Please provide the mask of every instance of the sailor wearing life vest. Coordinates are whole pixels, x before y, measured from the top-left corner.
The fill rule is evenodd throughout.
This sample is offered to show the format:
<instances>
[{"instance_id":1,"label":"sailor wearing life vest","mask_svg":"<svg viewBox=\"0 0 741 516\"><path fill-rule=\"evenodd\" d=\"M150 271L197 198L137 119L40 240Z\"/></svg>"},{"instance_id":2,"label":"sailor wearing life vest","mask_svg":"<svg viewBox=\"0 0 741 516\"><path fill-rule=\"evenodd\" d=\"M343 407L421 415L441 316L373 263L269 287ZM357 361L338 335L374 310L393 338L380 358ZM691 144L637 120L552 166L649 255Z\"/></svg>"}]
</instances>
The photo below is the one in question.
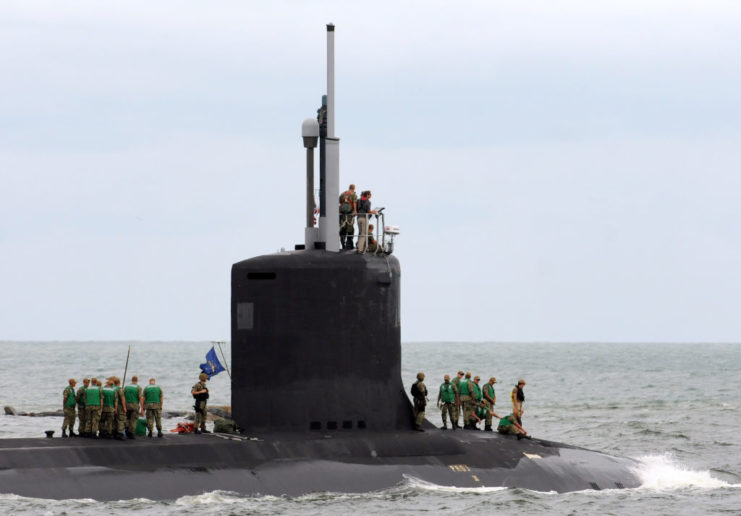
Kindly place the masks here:
<instances>
[{"instance_id":1,"label":"sailor wearing life vest","mask_svg":"<svg viewBox=\"0 0 741 516\"><path fill-rule=\"evenodd\" d=\"M454 419L455 408L458 402L458 393L455 385L450 380L450 376L446 374L444 377L444 381L440 386L440 388L437 403L439 409L440 407L443 423L442 429L447 429L447 416L450 415L451 427L454 431L458 427L456 418Z\"/></svg>"},{"instance_id":2,"label":"sailor wearing life vest","mask_svg":"<svg viewBox=\"0 0 741 516\"><path fill-rule=\"evenodd\" d=\"M162 438L162 423L161 418L164 396L161 388L155 382L155 378L150 378L149 385L145 387L143 391L144 405L146 412L146 424L149 438L153 437L153 427L156 422L158 433L158 438Z\"/></svg>"},{"instance_id":3,"label":"sailor wearing life vest","mask_svg":"<svg viewBox=\"0 0 741 516\"><path fill-rule=\"evenodd\" d=\"M343 249L353 249L354 224L355 216L357 213L357 206L358 198L355 192L355 184L350 184L347 190L340 195L339 200L339 210L340 236L341 244Z\"/></svg>"},{"instance_id":4,"label":"sailor wearing life vest","mask_svg":"<svg viewBox=\"0 0 741 516\"><path fill-rule=\"evenodd\" d=\"M135 432L137 420L141 410L142 401L142 388L137 384L138 380L138 376L131 376L131 384L124 387L124 394L126 410L126 417L127 421L126 436L129 439L135 439Z\"/></svg>"}]
</instances>

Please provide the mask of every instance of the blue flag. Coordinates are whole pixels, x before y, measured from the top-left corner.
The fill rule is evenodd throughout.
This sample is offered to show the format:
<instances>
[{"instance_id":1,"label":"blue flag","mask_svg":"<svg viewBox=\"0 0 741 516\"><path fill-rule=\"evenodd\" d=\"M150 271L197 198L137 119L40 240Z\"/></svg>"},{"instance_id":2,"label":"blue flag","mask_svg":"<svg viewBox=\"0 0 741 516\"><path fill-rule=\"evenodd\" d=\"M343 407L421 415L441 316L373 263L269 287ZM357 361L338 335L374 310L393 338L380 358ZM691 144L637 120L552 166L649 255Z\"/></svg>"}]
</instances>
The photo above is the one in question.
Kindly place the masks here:
<instances>
[{"instance_id":1,"label":"blue flag","mask_svg":"<svg viewBox=\"0 0 741 516\"><path fill-rule=\"evenodd\" d=\"M200 367L203 373L207 374L209 379L213 376L225 370L224 366L220 362L217 357L214 347L212 346L211 350L207 353L206 358L206 363L200 364Z\"/></svg>"}]
</instances>

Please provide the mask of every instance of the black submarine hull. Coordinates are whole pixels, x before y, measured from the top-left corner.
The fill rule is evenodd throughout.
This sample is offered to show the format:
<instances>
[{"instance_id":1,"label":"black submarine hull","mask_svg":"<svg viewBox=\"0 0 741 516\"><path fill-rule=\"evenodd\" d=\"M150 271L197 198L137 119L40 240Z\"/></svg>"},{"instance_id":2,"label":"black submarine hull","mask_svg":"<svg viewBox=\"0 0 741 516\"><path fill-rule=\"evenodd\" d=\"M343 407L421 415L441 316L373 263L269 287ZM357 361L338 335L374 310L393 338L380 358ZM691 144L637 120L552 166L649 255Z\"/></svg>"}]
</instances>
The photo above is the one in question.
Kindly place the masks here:
<instances>
[{"instance_id":1,"label":"black submarine hull","mask_svg":"<svg viewBox=\"0 0 741 516\"><path fill-rule=\"evenodd\" d=\"M390 488L410 478L434 485L468 488L503 487L562 492L595 489L631 488L640 485L635 461L566 445L535 439L518 441L515 437L477 431L441 431L432 427L423 433L411 431L387 432L288 433L249 437L219 434L170 436L160 439L140 439L125 442L78 439L9 439L0 441L0 483L3 492L29 497L58 499L89 498L101 501L136 498L165 500L219 490L248 495L300 495L315 492L365 492Z\"/></svg>"}]
</instances>

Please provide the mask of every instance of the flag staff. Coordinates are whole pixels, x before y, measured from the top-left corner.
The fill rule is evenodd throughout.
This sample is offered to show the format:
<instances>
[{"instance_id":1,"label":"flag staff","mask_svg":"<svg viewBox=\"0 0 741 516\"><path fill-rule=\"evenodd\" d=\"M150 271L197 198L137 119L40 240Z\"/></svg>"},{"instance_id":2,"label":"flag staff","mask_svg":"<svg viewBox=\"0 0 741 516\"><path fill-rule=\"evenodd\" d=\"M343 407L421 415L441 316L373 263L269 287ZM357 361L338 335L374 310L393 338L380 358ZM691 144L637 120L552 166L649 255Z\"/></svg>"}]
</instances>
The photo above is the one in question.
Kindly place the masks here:
<instances>
[{"instance_id":1,"label":"flag staff","mask_svg":"<svg viewBox=\"0 0 741 516\"><path fill-rule=\"evenodd\" d=\"M128 368L130 355L131 345L129 345L128 348L127 356L124 374L122 380L121 379L122 385L126 385L126 376Z\"/></svg>"},{"instance_id":2,"label":"flag staff","mask_svg":"<svg viewBox=\"0 0 741 516\"><path fill-rule=\"evenodd\" d=\"M226 368L228 374L231 380L231 375L229 367L224 355L223 350L221 346L226 341L211 341L212 343L218 345L221 353L222 359L224 360L224 364Z\"/></svg>"}]
</instances>

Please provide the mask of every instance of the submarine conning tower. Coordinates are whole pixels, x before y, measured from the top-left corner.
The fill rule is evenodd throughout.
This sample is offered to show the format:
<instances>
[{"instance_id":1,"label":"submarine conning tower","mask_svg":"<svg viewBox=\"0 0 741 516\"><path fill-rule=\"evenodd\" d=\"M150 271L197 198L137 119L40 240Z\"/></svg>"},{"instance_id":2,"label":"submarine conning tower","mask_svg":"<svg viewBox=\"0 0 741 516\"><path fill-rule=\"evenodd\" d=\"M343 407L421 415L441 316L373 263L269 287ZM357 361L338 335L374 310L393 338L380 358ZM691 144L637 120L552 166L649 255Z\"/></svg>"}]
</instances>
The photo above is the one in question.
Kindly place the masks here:
<instances>
[{"instance_id":1,"label":"submarine conning tower","mask_svg":"<svg viewBox=\"0 0 741 516\"><path fill-rule=\"evenodd\" d=\"M327 94L323 99L318 120L308 119L302 124L302 135L307 154L307 194L305 242L293 251L255 257L233 265L231 279L232 416L241 428L248 431L279 431L388 430L409 429L412 423L412 409L401 380L400 308L400 262L388 253L366 254L339 250L339 139L334 136L334 25L327 26ZM319 227L314 227L313 149L319 143L320 150Z\"/></svg>"}]
</instances>

